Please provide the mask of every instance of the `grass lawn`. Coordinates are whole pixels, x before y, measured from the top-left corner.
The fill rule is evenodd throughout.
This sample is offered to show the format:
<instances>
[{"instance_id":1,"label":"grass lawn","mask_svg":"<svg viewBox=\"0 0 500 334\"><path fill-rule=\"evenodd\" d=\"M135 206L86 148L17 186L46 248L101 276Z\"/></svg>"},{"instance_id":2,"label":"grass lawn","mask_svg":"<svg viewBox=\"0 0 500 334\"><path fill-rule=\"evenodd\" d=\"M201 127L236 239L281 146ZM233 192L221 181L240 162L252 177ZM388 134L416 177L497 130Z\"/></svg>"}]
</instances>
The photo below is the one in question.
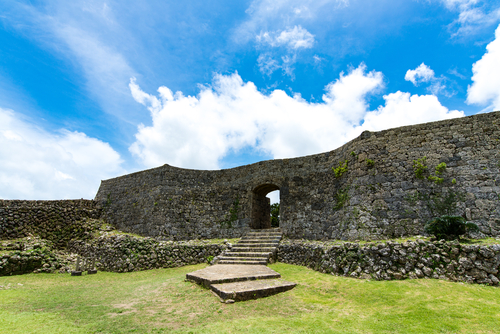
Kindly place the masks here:
<instances>
[{"instance_id":1,"label":"grass lawn","mask_svg":"<svg viewBox=\"0 0 500 334\"><path fill-rule=\"evenodd\" d=\"M0 333L177 333L396 333L500 333L500 288L435 280L369 281L338 277L319 273L303 267L278 263L269 266L281 273L283 278L299 284L294 290L271 297L232 304L223 304L208 290L184 280L185 274L204 267L200 265L120 274L100 272L96 275L72 277L68 274L33 274L0 278Z\"/></svg>"}]
</instances>

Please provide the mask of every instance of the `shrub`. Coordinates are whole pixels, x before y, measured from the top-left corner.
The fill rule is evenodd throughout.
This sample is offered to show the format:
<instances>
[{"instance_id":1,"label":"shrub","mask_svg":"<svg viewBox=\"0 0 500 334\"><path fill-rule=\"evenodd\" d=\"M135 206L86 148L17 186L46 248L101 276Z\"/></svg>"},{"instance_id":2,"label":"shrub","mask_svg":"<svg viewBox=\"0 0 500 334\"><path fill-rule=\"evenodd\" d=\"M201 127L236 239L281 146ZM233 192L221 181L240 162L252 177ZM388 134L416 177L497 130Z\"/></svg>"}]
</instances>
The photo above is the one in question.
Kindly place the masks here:
<instances>
[{"instance_id":1,"label":"shrub","mask_svg":"<svg viewBox=\"0 0 500 334\"><path fill-rule=\"evenodd\" d=\"M339 164L337 168L332 167L332 169L334 172L336 178L340 178L342 175L348 171L348 166L347 168L348 162L348 160L343 161L345 162L339 162Z\"/></svg>"},{"instance_id":2,"label":"shrub","mask_svg":"<svg viewBox=\"0 0 500 334\"><path fill-rule=\"evenodd\" d=\"M371 168L372 167L374 166L374 161L370 159L366 159L365 162L366 160L366 165Z\"/></svg>"},{"instance_id":3,"label":"shrub","mask_svg":"<svg viewBox=\"0 0 500 334\"><path fill-rule=\"evenodd\" d=\"M467 222L463 217L457 216L448 216L444 215L444 216L434 218L430 221L426 223L425 228L425 232L434 235L438 239L443 239L447 240L460 239L460 236L464 234L469 231L475 231L479 230L476 224Z\"/></svg>"},{"instance_id":4,"label":"shrub","mask_svg":"<svg viewBox=\"0 0 500 334\"><path fill-rule=\"evenodd\" d=\"M348 200L349 198L348 192L348 188L343 188L345 189L339 189L335 195L336 202L337 202L335 206L334 205L334 209L338 210L342 208Z\"/></svg>"},{"instance_id":5,"label":"shrub","mask_svg":"<svg viewBox=\"0 0 500 334\"><path fill-rule=\"evenodd\" d=\"M423 175L425 171L428 167L425 165L427 157L425 156L422 158L420 158L416 160L413 160L413 166L416 177L420 179L423 179L424 177Z\"/></svg>"},{"instance_id":6,"label":"shrub","mask_svg":"<svg viewBox=\"0 0 500 334\"><path fill-rule=\"evenodd\" d=\"M428 180L434 182L436 184L441 184L444 180L444 179L437 176L432 176L432 175L428 177Z\"/></svg>"},{"instance_id":7,"label":"shrub","mask_svg":"<svg viewBox=\"0 0 500 334\"><path fill-rule=\"evenodd\" d=\"M447 166L446 163L443 162L439 164L435 167L435 171L436 175L440 175L445 171Z\"/></svg>"}]
</instances>

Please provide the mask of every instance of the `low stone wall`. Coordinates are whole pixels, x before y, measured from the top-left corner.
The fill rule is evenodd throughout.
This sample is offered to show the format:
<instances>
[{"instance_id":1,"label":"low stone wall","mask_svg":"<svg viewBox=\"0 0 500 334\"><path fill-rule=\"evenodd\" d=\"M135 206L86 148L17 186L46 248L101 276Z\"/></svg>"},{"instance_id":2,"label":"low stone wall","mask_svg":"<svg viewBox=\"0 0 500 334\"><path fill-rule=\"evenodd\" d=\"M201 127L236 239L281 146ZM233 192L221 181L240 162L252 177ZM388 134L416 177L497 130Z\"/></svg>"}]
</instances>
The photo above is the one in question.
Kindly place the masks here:
<instances>
[{"instance_id":1,"label":"low stone wall","mask_svg":"<svg viewBox=\"0 0 500 334\"><path fill-rule=\"evenodd\" d=\"M31 201L23 200L0 200L0 239L13 239L26 237L31 235L40 237L44 239L51 240L56 248L62 248L66 247L68 241L74 238L86 239L90 233L96 229L95 225L100 222L95 221L100 218L102 211L100 206L94 200L80 200Z\"/></svg>"},{"instance_id":2,"label":"low stone wall","mask_svg":"<svg viewBox=\"0 0 500 334\"><path fill-rule=\"evenodd\" d=\"M360 244L354 243L337 244L296 240L283 240L278 247L278 261L285 263L305 266L324 273L358 278L384 280L426 278L445 279L453 281L494 285L499 285L500 245L481 246L461 244L457 241L450 242L440 241L432 242L419 239L415 241L409 241L401 243L393 242Z\"/></svg>"},{"instance_id":3,"label":"low stone wall","mask_svg":"<svg viewBox=\"0 0 500 334\"><path fill-rule=\"evenodd\" d=\"M159 268L168 268L203 263L207 262L208 257L214 257L220 254L227 249L227 243L213 244L202 241L177 242L169 241L162 242L149 238L142 238L126 235L115 235L111 236L103 236L90 242L78 240L74 240L69 243L68 250L87 258L95 258L97 269L102 271L125 272L144 270Z\"/></svg>"},{"instance_id":4,"label":"low stone wall","mask_svg":"<svg viewBox=\"0 0 500 334\"><path fill-rule=\"evenodd\" d=\"M29 238L19 239L12 241L0 241L0 276L17 275L29 273L38 273L43 272L47 273L58 272L62 273L69 272L71 267L75 264L76 255L66 253L59 251L54 251L52 242L38 238L27 237Z\"/></svg>"},{"instance_id":5,"label":"low stone wall","mask_svg":"<svg viewBox=\"0 0 500 334\"><path fill-rule=\"evenodd\" d=\"M35 273L43 272L50 273L58 271L66 272L68 268L66 267L64 262L53 253L49 251L41 249L30 251L17 251L0 256L0 276L17 275L36 272Z\"/></svg>"}]
</instances>

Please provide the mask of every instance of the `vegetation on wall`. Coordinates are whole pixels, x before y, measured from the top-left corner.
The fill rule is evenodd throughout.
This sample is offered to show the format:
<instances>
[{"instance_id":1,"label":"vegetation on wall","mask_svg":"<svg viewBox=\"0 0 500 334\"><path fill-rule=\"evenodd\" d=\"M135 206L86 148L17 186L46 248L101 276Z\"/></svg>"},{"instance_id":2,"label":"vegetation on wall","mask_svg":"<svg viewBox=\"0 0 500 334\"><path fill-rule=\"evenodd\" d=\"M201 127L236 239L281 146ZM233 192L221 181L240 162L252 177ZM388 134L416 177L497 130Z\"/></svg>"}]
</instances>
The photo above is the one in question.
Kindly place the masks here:
<instances>
[{"instance_id":1,"label":"vegetation on wall","mask_svg":"<svg viewBox=\"0 0 500 334\"><path fill-rule=\"evenodd\" d=\"M232 223L233 223L238 219L239 205L239 198L237 198L233 203L233 204L230 210L229 211L229 216L228 220L220 222L221 227L230 228L232 227Z\"/></svg>"},{"instance_id":2,"label":"vegetation on wall","mask_svg":"<svg viewBox=\"0 0 500 334\"><path fill-rule=\"evenodd\" d=\"M434 218L425 224L425 232L433 235L439 240L443 239L447 240L460 239L460 235L461 236L470 231L477 231L479 230L477 225L473 223L468 222L462 217L458 216L454 216L442 215L444 216Z\"/></svg>"},{"instance_id":3,"label":"vegetation on wall","mask_svg":"<svg viewBox=\"0 0 500 334\"><path fill-rule=\"evenodd\" d=\"M424 174L428 169L426 162L427 156L421 158L413 161L413 167L415 175L418 179L426 179L433 183L423 189L417 190L414 194L404 197L411 206L416 206L420 201L428 209L426 214L422 214L431 219L425 226L425 231L430 234L434 235L439 239L446 239L448 240L457 238L468 231L474 231L478 228L475 224L467 223L464 218L455 215L461 214L459 204L465 201L466 195L462 192L455 190L453 187L449 188L436 187L443 184L444 180L441 176L445 173L447 166L445 162L439 163L434 170L434 175L430 175L425 178ZM451 184L456 185L456 179L451 179Z\"/></svg>"},{"instance_id":4,"label":"vegetation on wall","mask_svg":"<svg viewBox=\"0 0 500 334\"><path fill-rule=\"evenodd\" d=\"M335 195L336 204L333 208L337 210L341 209L345 205L349 198L348 192L349 188L347 186L346 188L342 188L337 191Z\"/></svg>"},{"instance_id":5,"label":"vegetation on wall","mask_svg":"<svg viewBox=\"0 0 500 334\"><path fill-rule=\"evenodd\" d=\"M423 176L424 172L429 168L426 165L426 161L427 157L425 156L422 158L420 158L416 160L413 160L413 167L415 174L418 179L422 179L425 177Z\"/></svg>"},{"instance_id":6,"label":"vegetation on wall","mask_svg":"<svg viewBox=\"0 0 500 334\"><path fill-rule=\"evenodd\" d=\"M345 162L339 162L339 163L338 167L332 167L332 169L334 172L336 178L339 178L348 171L348 160L343 161Z\"/></svg>"}]
</instances>

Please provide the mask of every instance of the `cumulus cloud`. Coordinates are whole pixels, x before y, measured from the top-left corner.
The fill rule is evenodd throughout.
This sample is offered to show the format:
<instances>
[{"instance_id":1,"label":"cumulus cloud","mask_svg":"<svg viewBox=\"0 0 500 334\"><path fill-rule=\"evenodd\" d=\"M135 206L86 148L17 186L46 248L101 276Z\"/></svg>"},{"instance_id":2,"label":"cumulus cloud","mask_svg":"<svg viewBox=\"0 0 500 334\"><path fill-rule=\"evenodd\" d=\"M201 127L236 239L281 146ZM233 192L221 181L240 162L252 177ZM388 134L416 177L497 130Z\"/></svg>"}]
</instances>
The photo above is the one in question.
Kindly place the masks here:
<instances>
[{"instance_id":1,"label":"cumulus cloud","mask_svg":"<svg viewBox=\"0 0 500 334\"><path fill-rule=\"evenodd\" d=\"M500 26L496 29L495 36L495 40L488 44L486 48L486 52L481 59L474 63L472 68L473 74L472 79L473 83L468 88L467 103L474 103L484 105L490 104L489 108L496 110L500 110Z\"/></svg>"},{"instance_id":2,"label":"cumulus cloud","mask_svg":"<svg viewBox=\"0 0 500 334\"><path fill-rule=\"evenodd\" d=\"M118 153L113 150L110 145L83 133L63 130L56 134L49 133L31 124L20 116L12 111L0 108L0 198L7 199L53 199L76 198L94 198L101 180L116 176L124 172L120 166L122 162Z\"/></svg>"},{"instance_id":3,"label":"cumulus cloud","mask_svg":"<svg viewBox=\"0 0 500 334\"><path fill-rule=\"evenodd\" d=\"M275 90L268 94L262 94L252 82L244 82L237 73L230 75L216 75L211 86L203 86L198 96L185 96L180 92L173 93L166 87L159 87L159 96L150 95L142 91L133 78L130 82L130 89L135 99L151 111L152 126L139 126L135 141L129 150L148 168L166 163L184 168L218 169L220 160L231 151L237 151L248 146L264 152L275 158L293 157L329 151L355 137L365 130L379 130L397 126L463 116L463 112L449 110L441 105L436 97L428 95L419 96L398 92L385 96L385 104L374 111L369 111L368 98L383 88L383 74L375 71L367 72L365 64L346 72L325 87L325 92L320 103L307 102L298 94L290 96L281 90Z\"/></svg>"},{"instance_id":4,"label":"cumulus cloud","mask_svg":"<svg viewBox=\"0 0 500 334\"><path fill-rule=\"evenodd\" d=\"M449 97L455 94L455 92L450 92L444 83L449 79L443 76L439 77L435 77L434 71L428 66L423 63L413 70L408 70L405 75L405 80L410 81L416 86L422 83L430 83L426 90L433 95L442 94Z\"/></svg>"},{"instance_id":5,"label":"cumulus cloud","mask_svg":"<svg viewBox=\"0 0 500 334\"><path fill-rule=\"evenodd\" d=\"M456 110L449 110L441 104L435 95L410 95L410 93L398 91L384 96L385 106L379 106L376 111L367 113L365 117L362 129L377 131L400 126L460 117L464 117L464 112Z\"/></svg>"},{"instance_id":6,"label":"cumulus cloud","mask_svg":"<svg viewBox=\"0 0 500 334\"><path fill-rule=\"evenodd\" d=\"M256 38L257 42L268 45L272 47L285 46L291 49L296 50L302 48L311 48L314 43L314 36L305 29L299 25L289 29L281 31L271 32L261 32Z\"/></svg>"},{"instance_id":7,"label":"cumulus cloud","mask_svg":"<svg viewBox=\"0 0 500 334\"><path fill-rule=\"evenodd\" d=\"M434 77L434 71L429 67L423 63L414 70L409 70L406 72L405 79L407 81L411 81L417 87L419 83L431 81Z\"/></svg>"}]
</instances>

